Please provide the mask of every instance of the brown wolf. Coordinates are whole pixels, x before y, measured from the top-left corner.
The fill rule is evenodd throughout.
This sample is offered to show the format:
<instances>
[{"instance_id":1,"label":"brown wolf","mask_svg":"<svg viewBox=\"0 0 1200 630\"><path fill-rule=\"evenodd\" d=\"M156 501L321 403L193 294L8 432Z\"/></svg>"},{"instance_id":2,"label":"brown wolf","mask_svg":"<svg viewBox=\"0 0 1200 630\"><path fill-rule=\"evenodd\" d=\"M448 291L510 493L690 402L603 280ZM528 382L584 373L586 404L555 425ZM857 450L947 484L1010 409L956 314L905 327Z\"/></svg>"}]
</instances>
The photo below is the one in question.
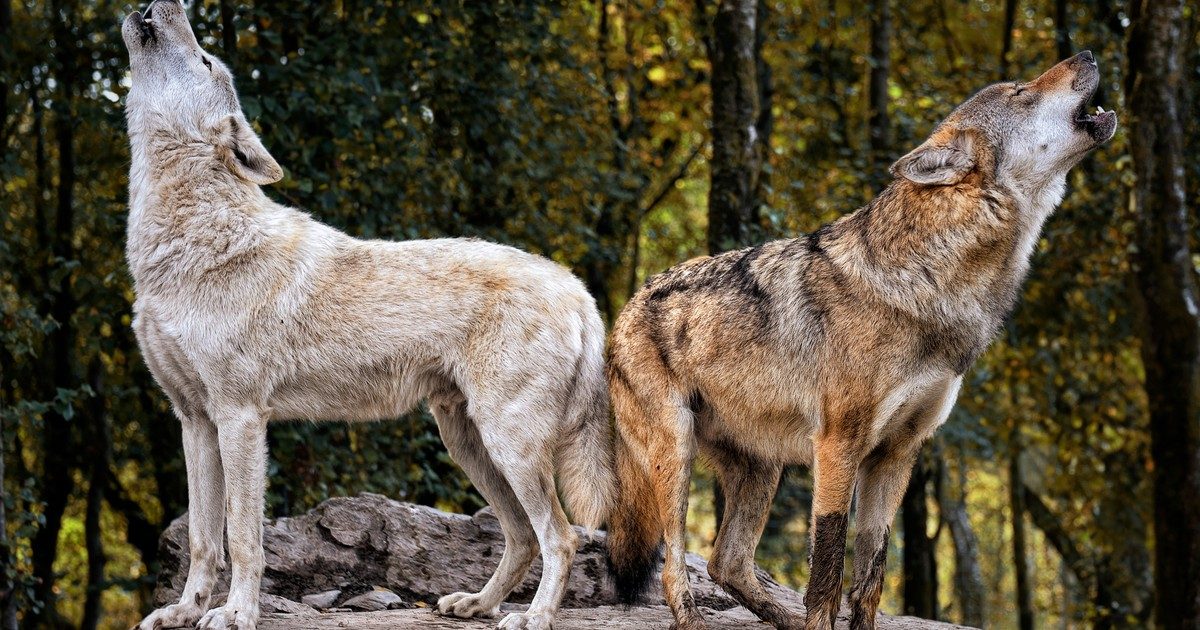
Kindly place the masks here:
<instances>
[{"instance_id":1,"label":"brown wolf","mask_svg":"<svg viewBox=\"0 0 1200 630\"><path fill-rule=\"evenodd\" d=\"M807 236L688 261L649 280L622 311L611 336L608 375L617 428L618 501L610 518L610 562L620 596L630 603L647 587L665 539L664 593L680 629L704 626L688 587L684 561L686 508L692 461L697 450L712 462L726 495L726 509L709 566L711 577L751 611L780 628L832 629L840 601L848 511L857 495L851 628L873 628L882 585L888 533L920 446L949 415L965 371L985 348L1013 306L1041 226L1064 196L1066 172L1116 131L1115 113L1085 111L1100 79L1092 53L1083 52L1055 66L1031 82L992 84L961 105L935 129L927 141L890 167L895 180L870 204ZM810 464L814 475L807 618L784 608L755 579L753 557L784 463Z\"/></svg>"},{"instance_id":2,"label":"brown wolf","mask_svg":"<svg viewBox=\"0 0 1200 630\"><path fill-rule=\"evenodd\" d=\"M136 289L134 331L151 372L170 399L182 427L189 496L189 570L180 601L151 613L138 628L188 627L253 630L259 617L267 423L297 419L364 421L396 417L426 400L448 450L496 512L506 545L492 579L477 593L449 593L437 601L438 612L459 617L493 617L541 551L541 583L527 611L510 613L498 623L505 630L549 630L565 590L577 541L557 494L560 489L576 519L592 528L603 522L613 495L611 431L603 366L604 328L591 295L569 271L544 258L491 243L460 238L395 242L358 240L268 198L259 187L279 180L284 174L242 113L229 69L199 46L179 0L158 0L124 20L123 35L130 54L132 82L126 109L132 154L127 256ZM224 561L226 532L233 577L225 604L208 609Z\"/></svg>"}]
</instances>

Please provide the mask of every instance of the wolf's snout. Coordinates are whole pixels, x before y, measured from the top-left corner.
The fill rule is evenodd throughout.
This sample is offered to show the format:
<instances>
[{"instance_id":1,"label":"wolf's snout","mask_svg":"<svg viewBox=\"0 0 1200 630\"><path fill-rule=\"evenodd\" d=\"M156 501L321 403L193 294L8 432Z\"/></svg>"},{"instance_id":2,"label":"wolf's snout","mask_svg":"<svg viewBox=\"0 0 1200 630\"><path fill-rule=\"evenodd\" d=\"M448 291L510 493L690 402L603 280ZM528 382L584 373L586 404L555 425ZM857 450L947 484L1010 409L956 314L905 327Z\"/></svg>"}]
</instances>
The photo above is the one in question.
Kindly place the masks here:
<instances>
[{"instance_id":1,"label":"wolf's snout","mask_svg":"<svg viewBox=\"0 0 1200 630\"><path fill-rule=\"evenodd\" d=\"M1091 51L1083 51L1066 60L1064 64L1070 67L1078 74L1083 75L1098 74L1098 63L1095 57Z\"/></svg>"},{"instance_id":2,"label":"wolf's snout","mask_svg":"<svg viewBox=\"0 0 1200 630\"><path fill-rule=\"evenodd\" d=\"M147 7L143 16L148 19L152 19L152 13L156 5L175 4L179 4L179 0L153 0Z\"/></svg>"}]
</instances>

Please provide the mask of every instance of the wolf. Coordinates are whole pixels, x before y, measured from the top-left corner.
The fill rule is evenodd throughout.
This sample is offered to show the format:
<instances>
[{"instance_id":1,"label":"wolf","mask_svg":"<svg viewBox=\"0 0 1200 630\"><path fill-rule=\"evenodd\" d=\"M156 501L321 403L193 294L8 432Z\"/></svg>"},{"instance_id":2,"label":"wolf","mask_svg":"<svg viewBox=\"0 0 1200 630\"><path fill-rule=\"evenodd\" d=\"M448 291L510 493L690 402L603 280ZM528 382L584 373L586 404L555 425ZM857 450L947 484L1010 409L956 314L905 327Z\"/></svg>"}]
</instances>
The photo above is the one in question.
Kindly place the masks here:
<instances>
[{"instance_id":1,"label":"wolf","mask_svg":"<svg viewBox=\"0 0 1200 630\"><path fill-rule=\"evenodd\" d=\"M1101 78L1093 54L1082 51L1030 81L989 85L957 107L921 145L891 165L892 183L864 207L808 235L688 261L651 278L621 311L610 337L607 373L616 425L617 500L609 520L609 558L618 593L625 602L635 601L651 581L664 542L663 589L679 629L692 630L705 626L688 587L684 558L689 479L696 451L711 462L727 500L708 569L713 579L748 609L779 628L832 629L840 604L848 514L856 496L851 628L873 629L883 581L889 530L921 446L946 419L957 397L963 374L994 337L1014 305L1042 226L1064 197L1067 172L1089 152L1115 135L1116 114L1086 111ZM754 555L784 463L810 465L814 476L808 585L803 616L780 605L754 577Z\"/></svg>"},{"instance_id":2,"label":"wolf","mask_svg":"<svg viewBox=\"0 0 1200 630\"><path fill-rule=\"evenodd\" d=\"M447 239L394 242L358 240L269 199L260 187L282 179L283 172L242 113L229 68L199 46L179 0L158 0L123 20L122 33L130 55L132 83L126 105L131 150L127 260L136 287L133 328L148 367L171 402L182 429L188 483L190 566L180 601L152 613L139 626L144 630L197 624L202 628L252 630L257 623L264 556L261 544L268 422L298 419L364 421L397 417L425 400L435 418L447 449L495 511L503 530L506 546L494 575L479 593L448 593L436 603L440 613L459 617L496 616L499 604L522 580L540 548L543 566L540 584L527 612L506 615L500 629L549 629L564 591L578 540L557 497L556 480L577 522L594 529L604 520L614 493L611 426L603 365L605 330L593 299L576 277L552 261L511 248L475 240ZM232 581L226 605L207 610L214 583L225 562L223 536L227 528Z\"/></svg>"}]
</instances>

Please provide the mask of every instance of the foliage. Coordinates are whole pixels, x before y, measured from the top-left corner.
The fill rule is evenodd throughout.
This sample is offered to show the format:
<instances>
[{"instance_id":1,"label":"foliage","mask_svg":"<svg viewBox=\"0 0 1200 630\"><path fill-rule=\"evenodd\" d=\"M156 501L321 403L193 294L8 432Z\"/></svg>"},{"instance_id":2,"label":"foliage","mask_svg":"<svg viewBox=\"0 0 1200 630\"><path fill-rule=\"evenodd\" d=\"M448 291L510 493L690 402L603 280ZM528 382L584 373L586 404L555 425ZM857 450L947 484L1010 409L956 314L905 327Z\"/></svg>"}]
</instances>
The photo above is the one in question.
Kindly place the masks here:
<instances>
[{"instance_id":1,"label":"foliage","mask_svg":"<svg viewBox=\"0 0 1200 630\"><path fill-rule=\"evenodd\" d=\"M709 3L662 0L498 2L445 1L197 2L189 8L202 45L232 63L244 109L288 175L267 193L357 236L395 239L471 235L509 243L566 263L584 278L609 319L644 277L704 251L710 131ZM39 606L31 539L49 517L64 524L57 538L58 622L79 624L87 599L84 509L90 484L104 484L102 626L128 626L149 604L158 531L187 507L178 425L140 360L130 329L132 289L123 254L128 155L121 104L129 86L118 22L134 7L122 1L21 0L13 4L11 32L0 34L6 48L0 142L0 416L8 578L16 580L18 606L28 622ZM1044 501L1082 559L1069 567L1039 524L1029 549L1040 623L1142 625L1150 613L1150 468L1143 374L1128 278L1133 219L1122 200L1132 176L1124 136L1076 169L1065 205L1046 227L1021 304L1004 335L968 374L960 405L938 439L937 452L953 494L965 496L989 596L987 627L1013 626L1006 457L1021 457L1027 487ZM767 0L762 59L772 70L770 153L760 216L766 233L782 237L808 231L866 202L879 175L868 152L869 23L859 4L843 0ZM451 509L474 511L482 501L445 454L428 413L415 412L398 421L373 425L286 424L272 428L269 511L274 515L303 511L327 496L371 491ZM938 119L974 90L999 77L1004 3L924 0L897 6L889 98L895 154L915 146ZM1126 24L1122 3L1068 1L1070 45L1094 50L1105 74L1102 99L1120 112ZM805 578L807 473L793 469L782 486L758 560L781 580L800 585ZM1010 66L1018 76L1032 76L1056 59L1055 2L1020 2ZM712 540L710 479L699 476L691 537L698 549ZM951 576L954 551L943 535L938 538L942 615L958 618ZM883 611L900 609L897 552L893 549ZM942 533L942 503L932 495L930 533ZM1200 86L1200 48L1192 47L1188 82ZM1193 200L1200 189L1200 166L1192 159L1188 178ZM1187 142L1196 148L1200 103L1196 100ZM236 24L236 50L227 49L222 23ZM61 488L49 487L47 472L69 471ZM65 488L67 504L57 516L51 498Z\"/></svg>"}]
</instances>

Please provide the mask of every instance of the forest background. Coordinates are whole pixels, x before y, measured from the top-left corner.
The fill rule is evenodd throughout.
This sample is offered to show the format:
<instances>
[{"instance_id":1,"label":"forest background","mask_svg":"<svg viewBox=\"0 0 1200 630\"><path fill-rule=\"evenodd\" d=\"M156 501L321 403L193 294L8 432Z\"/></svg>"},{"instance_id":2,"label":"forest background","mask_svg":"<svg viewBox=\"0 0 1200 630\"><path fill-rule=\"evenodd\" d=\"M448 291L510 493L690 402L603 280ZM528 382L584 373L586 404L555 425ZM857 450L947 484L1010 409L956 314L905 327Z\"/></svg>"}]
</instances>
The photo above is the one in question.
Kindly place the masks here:
<instances>
[{"instance_id":1,"label":"forest background","mask_svg":"<svg viewBox=\"0 0 1200 630\"><path fill-rule=\"evenodd\" d=\"M1066 200L1040 239L1022 301L996 344L970 371L952 418L927 447L895 524L882 609L996 628L1200 627L1200 319L1194 250L1200 177L1200 59L1196 2L1178 0L817 0L375 1L194 0L188 9L201 43L232 66L246 113L288 175L267 194L358 236L396 239L476 235L551 257L583 276L609 323L644 278L689 257L809 231L862 205L888 181L887 165L919 142L954 105L991 81L1028 78L1081 49L1094 51L1103 76L1098 101L1122 119L1117 137L1072 172ZM118 26L133 4L106 0L0 1L0 507L0 627L127 627L149 608L161 530L187 507L179 425L143 365L130 329L132 287L123 257L128 156L122 104L130 83ZM482 501L446 456L429 415L416 412L396 422L368 425L294 423L271 428L269 517L301 512L330 496L370 491L455 511L474 511ZM799 467L784 475L757 558L785 584L804 585L810 476ZM711 543L719 498L703 468L694 479L690 545L702 552Z\"/></svg>"}]
</instances>

